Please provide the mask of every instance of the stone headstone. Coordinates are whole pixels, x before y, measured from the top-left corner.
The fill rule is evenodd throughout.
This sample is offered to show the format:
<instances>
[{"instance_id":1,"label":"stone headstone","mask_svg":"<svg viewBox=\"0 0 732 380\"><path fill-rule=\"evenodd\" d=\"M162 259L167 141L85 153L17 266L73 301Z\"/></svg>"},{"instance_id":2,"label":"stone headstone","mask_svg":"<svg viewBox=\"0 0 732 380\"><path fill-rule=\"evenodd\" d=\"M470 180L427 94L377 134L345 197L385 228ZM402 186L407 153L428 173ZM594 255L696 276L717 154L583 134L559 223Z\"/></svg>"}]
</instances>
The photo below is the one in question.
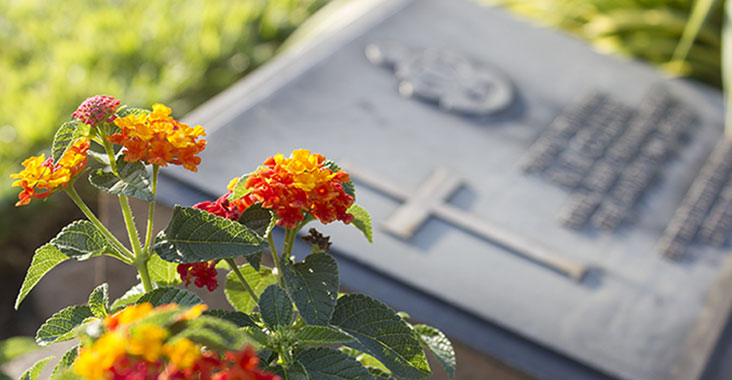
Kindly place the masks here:
<instances>
[{"instance_id":1,"label":"stone headstone","mask_svg":"<svg viewBox=\"0 0 732 380\"><path fill-rule=\"evenodd\" d=\"M375 228L373 245L366 242L355 228L335 224L315 227L332 236L345 287L373 295L445 331L451 336L535 376L552 379L622 378L644 380L713 378L728 348L716 346L726 324L732 302L726 292L732 282L732 260L727 253L732 223L732 149L722 142L722 98L718 92L693 83L667 79L646 65L597 54L579 40L517 20L502 11L461 0L385 1L347 26L282 54L277 60L191 114L186 121L207 127L209 144L197 173L166 169L161 181L161 197L169 203L190 204L222 194L229 180L253 169L270 155L304 147L334 160L350 171L357 188L356 202L370 211Z\"/></svg>"}]
</instances>

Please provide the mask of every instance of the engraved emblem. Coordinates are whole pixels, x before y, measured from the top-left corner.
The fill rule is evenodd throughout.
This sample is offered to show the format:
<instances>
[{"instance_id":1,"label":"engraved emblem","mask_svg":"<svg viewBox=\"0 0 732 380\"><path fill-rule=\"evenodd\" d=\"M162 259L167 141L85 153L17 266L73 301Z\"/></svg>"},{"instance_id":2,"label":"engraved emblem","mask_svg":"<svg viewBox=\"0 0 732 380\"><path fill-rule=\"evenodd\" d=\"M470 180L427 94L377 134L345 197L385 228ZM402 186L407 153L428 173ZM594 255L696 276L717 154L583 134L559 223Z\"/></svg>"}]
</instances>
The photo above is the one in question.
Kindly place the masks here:
<instances>
[{"instance_id":1,"label":"engraved emblem","mask_svg":"<svg viewBox=\"0 0 732 380\"><path fill-rule=\"evenodd\" d=\"M351 163L341 159L342 165L355 181L398 200L404 202L382 225L385 230L403 239L410 239L418 229L431 216L439 218L467 232L474 234L523 258L578 281L582 279L588 269L586 265L559 255L552 250L525 237L517 235L503 228L475 216L465 211L445 203L451 194L461 186L461 180L446 169L437 169L420 188L415 191L404 190L368 171L356 167Z\"/></svg>"},{"instance_id":2,"label":"engraved emblem","mask_svg":"<svg viewBox=\"0 0 732 380\"><path fill-rule=\"evenodd\" d=\"M369 44L365 50L366 57L374 64L391 69L399 81L398 90L401 95L437 105L448 112L474 117L482 117L494 115L509 108L514 100L514 89L508 78L497 69L483 62L475 61L455 52L433 49L413 50L394 43Z\"/></svg>"}]
</instances>

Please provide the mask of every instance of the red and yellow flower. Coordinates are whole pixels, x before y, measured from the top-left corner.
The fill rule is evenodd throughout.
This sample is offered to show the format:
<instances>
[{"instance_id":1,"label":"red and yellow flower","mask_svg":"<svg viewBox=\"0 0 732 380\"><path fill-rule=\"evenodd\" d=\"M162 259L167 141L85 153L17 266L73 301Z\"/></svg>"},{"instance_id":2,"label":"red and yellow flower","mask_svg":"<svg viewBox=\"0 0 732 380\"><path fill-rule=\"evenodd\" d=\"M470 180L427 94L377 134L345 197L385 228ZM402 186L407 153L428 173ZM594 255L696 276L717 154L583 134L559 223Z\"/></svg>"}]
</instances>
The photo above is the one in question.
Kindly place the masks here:
<instances>
[{"instance_id":1,"label":"red and yellow flower","mask_svg":"<svg viewBox=\"0 0 732 380\"><path fill-rule=\"evenodd\" d=\"M32 198L42 199L67 186L69 182L83 170L87 162L87 152L89 148L89 138L82 138L74 143L54 165L53 158L46 159L44 154L26 159L22 164L25 169L10 177L18 179L12 184L23 188L19 196L19 200L15 206L27 205Z\"/></svg>"},{"instance_id":2,"label":"red and yellow flower","mask_svg":"<svg viewBox=\"0 0 732 380\"><path fill-rule=\"evenodd\" d=\"M124 159L129 162L141 161L162 166L169 164L181 165L187 169L195 172L202 159L197 155L206 147L206 141L200 137L206 136L204 128L199 125L192 127L178 121L171 117L171 109L161 104L154 104L152 112L145 114L131 114L125 117L116 118L114 122L122 131L107 137L108 141L124 146Z\"/></svg>"},{"instance_id":3,"label":"red and yellow flower","mask_svg":"<svg viewBox=\"0 0 732 380\"><path fill-rule=\"evenodd\" d=\"M345 192L343 184L350 182L349 174L342 170L334 171L325 165L325 157L305 149L292 151L291 157L286 158L281 153L265 160L262 166L246 178L245 187L248 191L244 196L230 201L242 210L256 203L261 203L262 207L274 210L279 218L278 224L286 228L293 228L302 221L308 212L324 224L339 220L347 224L353 220L354 216L346 211L355 202L353 197ZM229 185L230 194L237 183L238 179L234 179Z\"/></svg>"},{"instance_id":4,"label":"red and yellow flower","mask_svg":"<svg viewBox=\"0 0 732 380\"><path fill-rule=\"evenodd\" d=\"M130 306L119 312L105 318L102 323L106 332L92 343L80 348L78 357L74 363L74 373L88 380L128 379L153 380L190 379L199 380L280 380L277 376L261 372L258 368L258 359L254 351L250 346L238 351L226 351L222 357L187 338L176 338L165 328L143 319L157 312L181 311L173 317L173 321L191 320L198 317L206 309L206 305L197 305L185 310L174 304L164 305L153 308L149 303Z\"/></svg>"}]
</instances>

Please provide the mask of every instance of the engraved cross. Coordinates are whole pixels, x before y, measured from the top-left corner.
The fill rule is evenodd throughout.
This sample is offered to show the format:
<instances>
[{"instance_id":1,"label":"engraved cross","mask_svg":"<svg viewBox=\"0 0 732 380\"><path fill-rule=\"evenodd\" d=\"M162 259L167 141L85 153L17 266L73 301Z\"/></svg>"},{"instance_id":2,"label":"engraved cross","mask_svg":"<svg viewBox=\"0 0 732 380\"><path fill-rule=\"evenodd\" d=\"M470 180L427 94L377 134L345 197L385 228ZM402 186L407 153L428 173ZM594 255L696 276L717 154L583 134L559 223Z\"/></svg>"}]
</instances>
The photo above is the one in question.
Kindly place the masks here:
<instances>
[{"instance_id":1,"label":"engraved cross","mask_svg":"<svg viewBox=\"0 0 732 380\"><path fill-rule=\"evenodd\" d=\"M587 265L561 256L549 249L525 237L517 235L499 226L483 220L467 212L444 202L461 186L461 180L449 171L441 168L436 170L416 192L409 192L398 187L372 173L355 167L351 163L341 161L342 166L347 170L353 179L373 189L381 191L394 198L404 202L382 225L385 230L403 239L410 239L422 224L431 216L437 217L451 224L485 239L526 259L553 270L578 281L582 279L587 270Z\"/></svg>"}]
</instances>

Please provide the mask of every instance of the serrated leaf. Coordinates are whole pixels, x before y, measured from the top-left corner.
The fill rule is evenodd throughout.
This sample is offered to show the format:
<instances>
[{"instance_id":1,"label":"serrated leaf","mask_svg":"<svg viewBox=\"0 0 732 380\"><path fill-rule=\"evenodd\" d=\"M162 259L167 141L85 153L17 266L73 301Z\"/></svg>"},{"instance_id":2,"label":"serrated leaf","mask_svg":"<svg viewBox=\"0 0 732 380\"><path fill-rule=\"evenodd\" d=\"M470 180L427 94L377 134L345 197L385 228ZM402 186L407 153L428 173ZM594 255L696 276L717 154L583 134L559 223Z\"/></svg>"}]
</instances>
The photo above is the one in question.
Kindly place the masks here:
<instances>
[{"instance_id":1,"label":"serrated leaf","mask_svg":"<svg viewBox=\"0 0 732 380\"><path fill-rule=\"evenodd\" d=\"M261 257L261 253L267 245L263 238L241 224L205 211L187 207L175 206L171 219L167 227L158 235L153 250L164 260L179 263L190 263L243 256L254 268L258 270Z\"/></svg>"},{"instance_id":2,"label":"serrated leaf","mask_svg":"<svg viewBox=\"0 0 732 380\"><path fill-rule=\"evenodd\" d=\"M117 168L119 176L104 169L98 169L92 172L89 176L89 182L95 187L99 189L115 195L126 195L150 202L154 202L150 174L147 170L145 164L139 161L133 162L128 162L124 160L124 156L120 155L116 160Z\"/></svg>"},{"instance_id":3,"label":"serrated leaf","mask_svg":"<svg viewBox=\"0 0 732 380\"><path fill-rule=\"evenodd\" d=\"M347 345L368 353L378 359L398 377L417 379L425 378L431 374L424 352L415 334L405 321L400 318L395 311L379 301L365 295L357 294L349 294L339 298L335 311L331 320L332 325L339 327L354 337L358 343L347 343Z\"/></svg>"},{"instance_id":4,"label":"serrated leaf","mask_svg":"<svg viewBox=\"0 0 732 380\"><path fill-rule=\"evenodd\" d=\"M88 305L77 305L65 308L50 317L40 328L36 334L36 342L43 346L58 342L69 340L73 338L73 329L82 324L87 318L95 317Z\"/></svg>"},{"instance_id":5,"label":"serrated leaf","mask_svg":"<svg viewBox=\"0 0 732 380\"><path fill-rule=\"evenodd\" d=\"M258 327L245 327L241 329L256 342L263 346L266 346L270 344L270 340L268 335Z\"/></svg>"},{"instance_id":6,"label":"serrated leaf","mask_svg":"<svg viewBox=\"0 0 732 380\"><path fill-rule=\"evenodd\" d=\"M323 326L315 326L307 325L297 332L297 340L300 345L308 346L333 344L350 342L354 341L354 338L347 334L331 327Z\"/></svg>"},{"instance_id":7,"label":"serrated leaf","mask_svg":"<svg viewBox=\"0 0 732 380\"><path fill-rule=\"evenodd\" d=\"M304 321L312 325L327 325L335 308L340 284L337 264L334 258L325 253L309 254L303 262L293 264L286 257L282 261L282 270L285 283Z\"/></svg>"},{"instance_id":8,"label":"serrated leaf","mask_svg":"<svg viewBox=\"0 0 732 380\"><path fill-rule=\"evenodd\" d=\"M366 367L369 372L374 378L374 380L380 380L382 379L387 380L391 380L393 379L390 374L378 368L374 367Z\"/></svg>"},{"instance_id":9,"label":"serrated leaf","mask_svg":"<svg viewBox=\"0 0 732 380\"><path fill-rule=\"evenodd\" d=\"M143 283L139 283L131 288L121 296L121 297L114 301L110 307L111 312L115 312L121 309L130 304L134 304L141 297L145 294Z\"/></svg>"},{"instance_id":10,"label":"serrated leaf","mask_svg":"<svg viewBox=\"0 0 732 380\"><path fill-rule=\"evenodd\" d=\"M37 380L39 377L42 371L47 364L54 357L52 356L40 360L36 362L33 366L23 373L19 379L20 380Z\"/></svg>"},{"instance_id":11,"label":"serrated leaf","mask_svg":"<svg viewBox=\"0 0 732 380\"><path fill-rule=\"evenodd\" d=\"M77 118L63 123L55 133L52 145L52 157L54 162L58 162L65 152L88 128L79 128L82 124Z\"/></svg>"},{"instance_id":12,"label":"serrated leaf","mask_svg":"<svg viewBox=\"0 0 732 380\"><path fill-rule=\"evenodd\" d=\"M257 306L257 302L251 297L239 280L234 271L232 271L227 274L224 290L225 296L234 309L246 313L250 313ZM278 282L269 267L262 267L258 272L250 265L247 264L239 267L241 273L253 290L258 296L269 286Z\"/></svg>"},{"instance_id":13,"label":"serrated leaf","mask_svg":"<svg viewBox=\"0 0 732 380\"><path fill-rule=\"evenodd\" d=\"M203 303L202 299L195 294L187 290L183 289L168 287L164 287L155 289L141 296L135 303L138 304L148 302L154 306L158 306L171 303L175 303L181 306L191 306Z\"/></svg>"},{"instance_id":14,"label":"serrated leaf","mask_svg":"<svg viewBox=\"0 0 732 380\"><path fill-rule=\"evenodd\" d=\"M49 242L60 250L60 251L68 256L76 259L82 261L94 256L108 252L112 249L104 236L93 223L87 220L77 220L63 228L59 234Z\"/></svg>"},{"instance_id":15,"label":"serrated leaf","mask_svg":"<svg viewBox=\"0 0 732 380\"><path fill-rule=\"evenodd\" d=\"M286 367L279 365L276 366L273 373L279 376L284 380L312 380L305 368L302 364L298 362L293 362L290 366Z\"/></svg>"},{"instance_id":16,"label":"serrated leaf","mask_svg":"<svg viewBox=\"0 0 732 380\"><path fill-rule=\"evenodd\" d=\"M371 218L369 213L365 209L358 205L354 204L347 210L347 213L354 215L354 219L351 223L352 225L361 231L371 244L373 243L372 228Z\"/></svg>"},{"instance_id":17,"label":"serrated leaf","mask_svg":"<svg viewBox=\"0 0 732 380\"><path fill-rule=\"evenodd\" d=\"M72 366L74 362L78 355L79 345L76 345L66 352L54 368L51 376L52 378L64 371Z\"/></svg>"},{"instance_id":18,"label":"serrated leaf","mask_svg":"<svg viewBox=\"0 0 732 380\"><path fill-rule=\"evenodd\" d=\"M178 264L162 260L159 256L152 254L149 259L147 265L151 280L160 286L166 287L167 286L174 286L180 283L181 281L180 277L177 271Z\"/></svg>"},{"instance_id":19,"label":"serrated leaf","mask_svg":"<svg viewBox=\"0 0 732 380\"><path fill-rule=\"evenodd\" d=\"M245 333L239 329L239 327L229 321L209 316L202 316L195 319L186 321L184 329L172 338L174 340L181 338L186 338L192 341L217 350L239 350L246 340Z\"/></svg>"},{"instance_id":20,"label":"serrated leaf","mask_svg":"<svg viewBox=\"0 0 732 380\"><path fill-rule=\"evenodd\" d=\"M236 311L222 310L206 310L203 314L229 321L239 327L256 327L256 324L252 318L248 315L244 313Z\"/></svg>"},{"instance_id":21,"label":"serrated leaf","mask_svg":"<svg viewBox=\"0 0 732 380\"><path fill-rule=\"evenodd\" d=\"M412 327L417 332L418 336L422 342L438 360L450 378L453 379L456 366L456 357L454 349L449 339L439 330L431 326L419 324Z\"/></svg>"},{"instance_id":22,"label":"serrated leaf","mask_svg":"<svg viewBox=\"0 0 732 380\"><path fill-rule=\"evenodd\" d=\"M28 294L35 286L45 274L59 264L70 258L51 244L46 244L36 250L16 300L14 308L17 310L20 304Z\"/></svg>"},{"instance_id":23,"label":"serrated leaf","mask_svg":"<svg viewBox=\"0 0 732 380\"><path fill-rule=\"evenodd\" d=\"M9 362L15 358L40 349L35 340L29 337L21 336L13 337L0 341L0 365Z\"/></svg>"},{"instance_id":24,"label":"serrated leaf","mask_svg":"<svg viewBox=\"0 0 732 380\"><path fill-rule=\"evenodd\" d=\"M271 211L267 209L263 209L260 204L255 204L248 207L240 216L238 220L239 222L258 234L259 236L266 237L268 233L270 225L272 224L273 215Z\"/></svg>"},{"instance_id":25,"label":"serrated leaf","mask_svg":"<svg viewBox=\"0 0 732 380\"><path fill-rule=\"evenodd\" d=\"M125 105L120 107L119 107L117 112L115 113L119 117L125 117L130 115L134 115L141 116L149 114L151 111L146 109L135 107L129 107Z\"/></svg>"},{"instance_id":26,"label":"serrated leaf","mask_svg":"<svg viewBox=\"0 0 732 380\"><path fill-rule=\"evenodd\" d=\"M93 290L89 298L88 305L90 308L93 315L99 318L102 318L108 315L109 309L108 310L109 303L108 284L104 283Z\"/></svg>"},{"instance_id":27,"label":"serrated leaf","mask_svg":"<svg viewBox=\"0 0 732 380\"><path fill-rule=\"evenodd\" d=\"M341 380L345 379L354 380L373 380L368 370L352 357L338 350L327 347L306 349L296 354L295 359L303 365L311 378L318 380Z\"/></svg>"},{"instance_id":28,"label":"serrated leaf","mask_svg":"<svg viewBox=\"0 0 732 380\"><path fill-rule=\"evenodd\" d=\"M246 181L250 174L248 173L241 176L233 187L232 192L228 197L228 199L233 200L238 199L249 193L251 189L246 188Z\"/></svg>"},{"instance_id":29,"label":"serrated leaf","mask_svg":"<svg viewBox=\"0 0 732 380\"><path fill-rule=\"evenodd\" d=\"M274 284L267 287L261 295L258 304L260 313L262 320L267 327L271 329L278 327L288 327L292 324L294 313L291 301L286 291L277 285Z\"/></svg>"}]
</instances>

